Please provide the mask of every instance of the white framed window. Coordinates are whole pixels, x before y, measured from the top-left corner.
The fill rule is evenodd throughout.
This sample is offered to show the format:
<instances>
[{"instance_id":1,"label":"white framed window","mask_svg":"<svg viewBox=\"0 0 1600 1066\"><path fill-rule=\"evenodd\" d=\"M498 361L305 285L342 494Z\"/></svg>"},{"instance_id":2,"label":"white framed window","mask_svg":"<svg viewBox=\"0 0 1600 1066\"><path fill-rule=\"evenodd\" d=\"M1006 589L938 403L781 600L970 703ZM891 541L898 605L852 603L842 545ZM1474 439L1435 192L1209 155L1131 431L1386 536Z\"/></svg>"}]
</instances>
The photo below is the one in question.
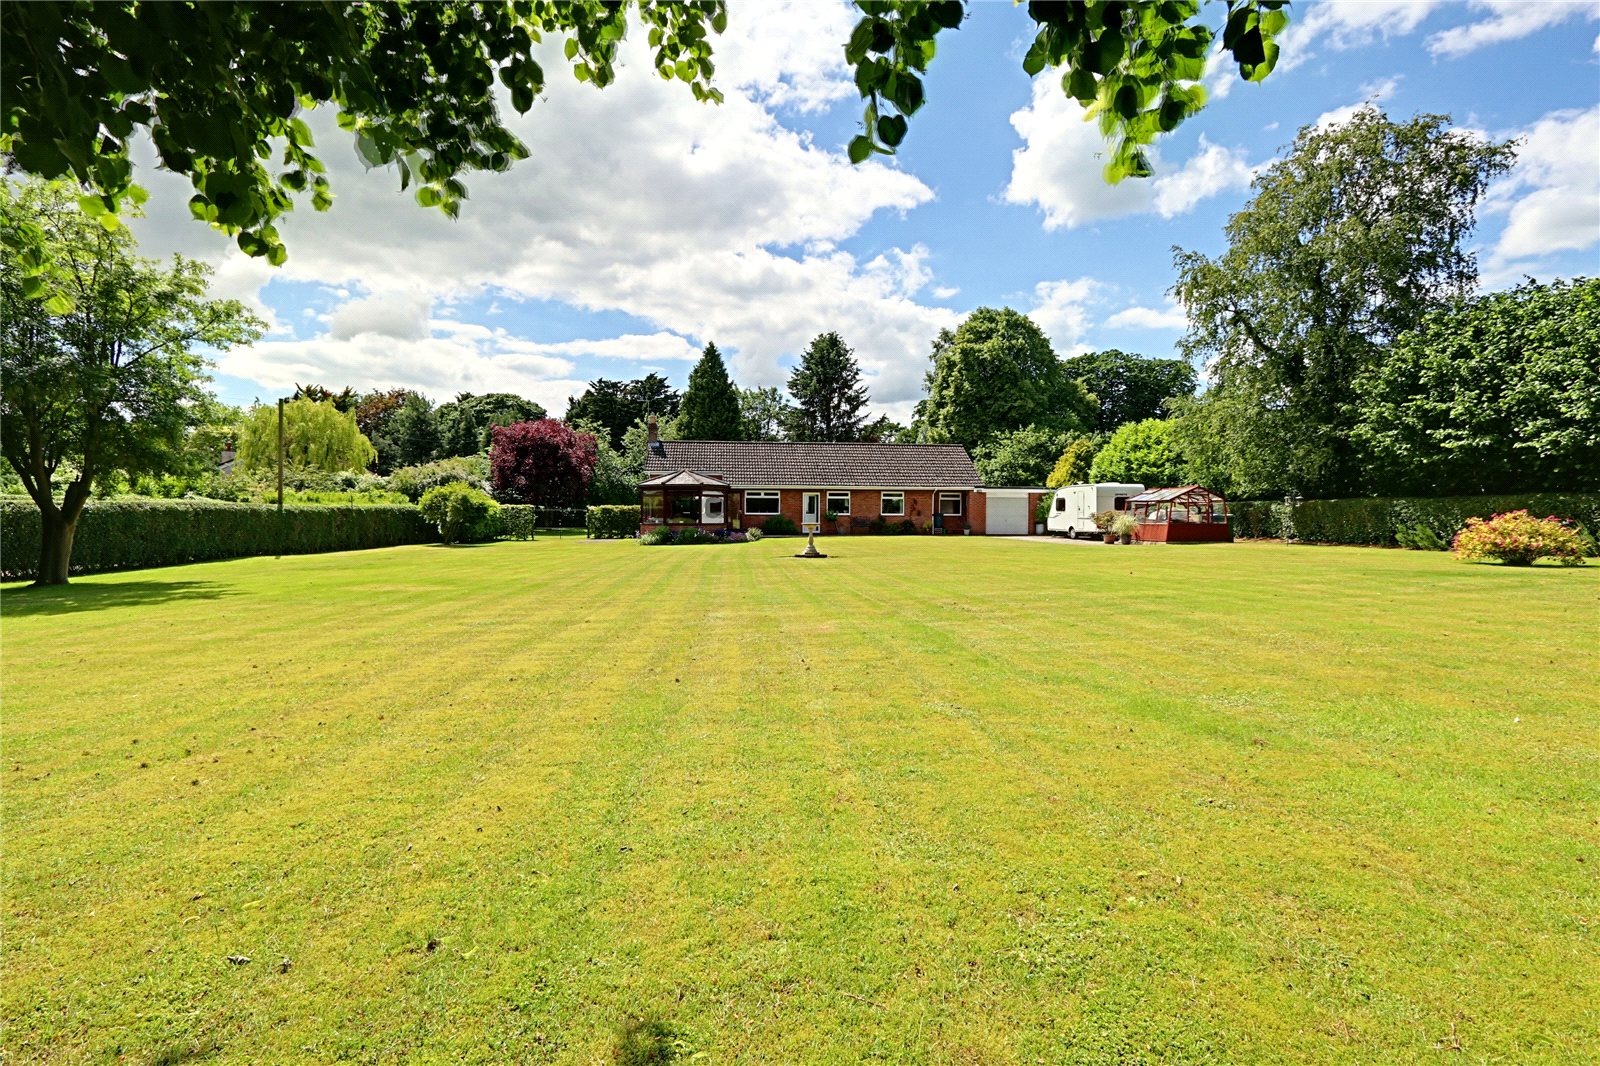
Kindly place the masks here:
<instances>
[{"instance_id":1,"label":"white framed window","mask_svg":"<svg viewBox=\"0 0 1600 1066\"><path fill-rule=\"evenodd\" d=\"M745 491L744 496L744 509L746 514L757 515L776 515L780 513L780 493L776 491L766 491Z\"/></svg>"},{"instance_id":2,"label":"white framed window","mask_svg":"<svg viewBox=\"0 0 1600 1066\"><path fill-rule=\"evenodd\" d=\"M881 497L880 515L887 517L898 517L905 515L905 501L903 492L882 492Z\"/></svg>"},{"instance_id":3,"label":"white framed window","mask_svg":"<svg viewBox=\"0 0 1600 1066\"><path fill-rule=\"evenodd\" d=\"M847 491L830 491L827 495L827 505L826 510L841 516L848 516L851 512L851 494Z\"/></svg>"},{"instance_id":4,"label":"white framed window","mask_svg":"<svg viewBox=\"0 0 1600 1066\"><path fill-rule=\"evenodd\" d=\"M938 510L939 514L959 516L963 514L963 503L962 494L958 492L941 492L938 496Z\"/></svg>"}]
</instances>

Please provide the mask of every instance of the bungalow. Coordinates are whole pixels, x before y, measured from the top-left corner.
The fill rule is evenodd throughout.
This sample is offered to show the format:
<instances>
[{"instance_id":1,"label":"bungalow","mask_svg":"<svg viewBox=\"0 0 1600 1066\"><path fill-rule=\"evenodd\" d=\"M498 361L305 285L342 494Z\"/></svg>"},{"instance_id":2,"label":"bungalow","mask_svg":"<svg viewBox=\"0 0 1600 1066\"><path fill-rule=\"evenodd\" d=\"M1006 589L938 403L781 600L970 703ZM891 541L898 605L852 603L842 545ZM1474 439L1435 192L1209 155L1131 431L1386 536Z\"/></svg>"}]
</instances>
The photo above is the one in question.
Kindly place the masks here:
<instances>
[{"instance_id":1,"label":"bungalow","mask_svg":"<svg viewBox=\"0 0 1600 1066\"><path fill-rule=\"evenodd\" d=\"M655 528L696 526L707 530L760 528L773 516L783 515L807 532L868 532L879 521L893 525L909 521L918 532L1021 534L1031 531L1033 509L1044 489L985 488L964 446L869 443L660 441L653 418L648 424L649 437L641 495L641 533Z\"/></svg>"}]
</instances>

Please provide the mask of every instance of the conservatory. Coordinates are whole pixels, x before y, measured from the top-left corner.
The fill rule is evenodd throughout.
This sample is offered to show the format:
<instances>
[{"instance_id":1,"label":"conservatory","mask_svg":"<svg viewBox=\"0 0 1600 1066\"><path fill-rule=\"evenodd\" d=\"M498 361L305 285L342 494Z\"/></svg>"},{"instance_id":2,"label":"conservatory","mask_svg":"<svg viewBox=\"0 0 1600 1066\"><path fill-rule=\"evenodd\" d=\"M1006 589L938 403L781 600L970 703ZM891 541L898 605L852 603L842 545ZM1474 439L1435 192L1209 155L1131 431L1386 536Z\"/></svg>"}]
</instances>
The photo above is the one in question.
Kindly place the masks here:
<instances>
[{"instance_id":1,"label":"conservatory","mask_svg":"<svg viewBox=\"0 0 1600 1066\"><path fill-rule=\"evenodd\" d=\"M1227 542L1232 540L1226 501L1222 496L1198 486L1150 489L1128 498L1126 508L1137 524L1134 531L1134 540L1141 542L1167 543L1188 542Z\"/></svg>"},{"instance_id":2,"label":"conservatory","mask_svg":"<svg viewBox=\"0 0 1600 1066\"><path fill-rule=\"evenodd\" d=\"M688 470L681 470L645 479L640 485L641 501L641 524L644 529L666 525L677 526L693 525L712 531L723 528L727 518L727 504L731 485L724 479Z\"/></svg>"}]
</instances>

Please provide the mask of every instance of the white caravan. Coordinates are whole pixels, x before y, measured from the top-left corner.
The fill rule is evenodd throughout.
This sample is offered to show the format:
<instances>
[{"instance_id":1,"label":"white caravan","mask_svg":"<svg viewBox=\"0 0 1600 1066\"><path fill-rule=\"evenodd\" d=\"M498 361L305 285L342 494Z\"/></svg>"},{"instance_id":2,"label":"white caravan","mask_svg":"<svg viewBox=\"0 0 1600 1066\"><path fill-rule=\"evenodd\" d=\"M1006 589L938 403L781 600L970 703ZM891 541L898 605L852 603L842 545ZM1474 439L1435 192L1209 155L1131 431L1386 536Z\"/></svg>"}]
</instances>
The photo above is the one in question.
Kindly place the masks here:
<instances>
[{"instance_id":1,"label":"white caravan","mask_svg":"<svg viewBox=\"0 0 1600 1066\"><path fill-rule=\"evenodd\" d=\"M1050 533L1074 537L1082 535L1099 535L1092 516L1101 511L1124 511L1128 497L1144 490L1144 485L1123 483L1071 484L1060 488L1056 492L1048 515L1047 528Z\"/></svg>"}]
</instances>

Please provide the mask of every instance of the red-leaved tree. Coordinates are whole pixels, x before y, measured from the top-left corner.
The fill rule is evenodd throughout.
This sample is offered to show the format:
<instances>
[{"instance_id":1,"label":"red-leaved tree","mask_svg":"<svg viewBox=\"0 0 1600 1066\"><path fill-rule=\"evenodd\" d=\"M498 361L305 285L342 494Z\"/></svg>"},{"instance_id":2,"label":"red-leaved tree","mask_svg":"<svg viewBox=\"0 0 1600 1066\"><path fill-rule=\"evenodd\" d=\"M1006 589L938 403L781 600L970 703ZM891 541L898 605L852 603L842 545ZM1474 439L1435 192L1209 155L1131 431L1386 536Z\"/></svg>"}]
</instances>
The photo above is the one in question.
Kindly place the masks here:
<instances>
[{"instance_id":1,"label":"red-leaved tree","mask_svg":"<svg viewBox=\"0 0 1600 1066\"><path fill-rule=\"evenodd\" d=\"M583 503L597 463L597 443L593 434L575 431L561 421L546 418L494 428L490 453L490 470L496 494L503 500L542 506L577 506Z\"/></svg>"}]
</instances>

